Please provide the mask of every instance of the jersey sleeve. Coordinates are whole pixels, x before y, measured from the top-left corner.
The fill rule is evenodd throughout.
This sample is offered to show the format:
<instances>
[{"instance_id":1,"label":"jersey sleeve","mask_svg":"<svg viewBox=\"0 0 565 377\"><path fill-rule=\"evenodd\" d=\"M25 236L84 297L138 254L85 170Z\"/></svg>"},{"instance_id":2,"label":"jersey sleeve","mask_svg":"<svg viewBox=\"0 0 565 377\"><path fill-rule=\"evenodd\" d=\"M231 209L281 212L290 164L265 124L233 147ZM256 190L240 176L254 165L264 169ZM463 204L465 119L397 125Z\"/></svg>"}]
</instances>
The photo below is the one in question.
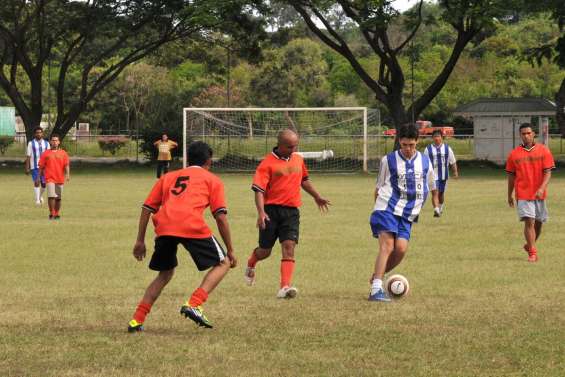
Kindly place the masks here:
<instances>
[{"instance_id":1,"label":"jersey sleeve","mask_svg":"<svg viewBox=\"0 0 565 377\"><path fill-rule=\"evenodd\" d=\"M252 190L258 192L264 193L269 183L270 179L270 170L266 161L266 159L261 162L257 168L253 179Z\"/></svg>"},{"instance_id":2,"label":"jersey sleeve","mask_svg":"<svg viewBox=\"0 0 565 377\"><path fill-rule=\"evenodd\" d=\"M227 208L225 198L224 187L223 182L217 178L212 181L211 187L210 198L210 209L211 213L215 216L221 213L227 214Z\"/></svg>"},{"instance_id":3,"label":"jersey sleeve","mask_svg":"<svg viewBox=\"0 0 565 377\"><path fill-rule=\"evenodd\" d=\"M515 174L516 172L516 167L513 160L512 155L513 157L513 153L511 152L508 157L507 160L505 169L507 173L511 174Z\"/></svg>"},{"instance_id":4,"label":"jersey sleeve","mask_svg":"<svg viewBox=\"0 0 565 377\"><path fill-rule=\"evenodd\" d=\"M304 159L302 159L302 182L303 182L309 179L309 173L306 165L304 161Z\"/></svg>"},{"instance_id":5,"label":"jersey sleeve","mask_svg":"<svg viewBox=\"0 0 565 377\"><path fill-rule=\"evenodd\" d=\"M386 179L389 174L390 174L387 161L387 157L385 155L381 160L380 166L379 173L376 184L377 189L379 189L385 185Z\"/></svg>"},{"instance_id":6,"label":"jersey sleeve","mask_svg":"<svg viewBox=\"0 0 565 377\"><path fill-rule=\"evenodd\" d=\"M456 159L453 151L451 147L448 147L448 164L451 165L455 164L456 163Z\"/></svg>"},{"instance_id":7,"label":"jersey sleeve","mask_svg":"<svg viewBox=\"0 0 565 377\"><path fill-rule=\"evenodd\" d=\"M544 172L551 170L555 168L555 164L554 159L550 150L548 149L550 148L545 148L545 153L543 161L543 168Z\"/></svg>"},{"instance_id":8,"label":"jersey sleeve","mask_svg":"<svg viewBox=\"0 0 565 377\"><path fill-rule=\"evenodd\" d=\"M163 187L165 175L163 175L155 184L152 189L150 193L146 199L142 207L148 210L153 213L157 212L162 204L163 194Z\"/></svg>"}]
</instances>

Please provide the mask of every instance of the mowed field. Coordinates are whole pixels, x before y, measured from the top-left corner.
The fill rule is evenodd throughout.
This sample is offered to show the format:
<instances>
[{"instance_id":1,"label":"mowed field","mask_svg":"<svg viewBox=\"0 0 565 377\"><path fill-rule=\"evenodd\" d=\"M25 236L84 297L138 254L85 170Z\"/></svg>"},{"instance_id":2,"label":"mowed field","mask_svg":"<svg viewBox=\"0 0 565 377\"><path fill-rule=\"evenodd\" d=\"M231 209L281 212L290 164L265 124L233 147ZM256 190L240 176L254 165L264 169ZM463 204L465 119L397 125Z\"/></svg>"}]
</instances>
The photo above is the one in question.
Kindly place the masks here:
<instances>
[{"instance_id":1,"label":"mowed field","mask_svg":"<svg viewBox=\"0 0 565 377\"><path fill-rule=\"evenodd\" d=\"M296 300L277 300L280 250L258 265L256 286L247 288L243 279L244 264L256 242L255 213L249 175L221 175L226 185L232 233L239 262L205 304L206 314L216 327L211 330L200 328L177 312L204 275L195 269L188 254L179 249L179 265L175 276L147 318L144 333L127 334L127 324L153 273L147 267L148 261L138 262L131 256L141 204L155 180L151 169L86 169L72 172L72 180L65 187L61 221L49 222L47 209L34 206L31 179L17 170L1 168L0 181L0 376L461 376L565 376L565 199L565 174L556 171L550 185L549 211L551 217L539 244L540 262L530 265L522 248L522 226L506 203L506 183L503 171L462 170L462 178L449 184L445 216L434 220L429 202L414 229L408 255L396 271L408 277L412 291L407 298L388 304L366 302L377 246L368 226L375 176L353 175L312 175L315 187L333 202L330 213L321 217L311 199L305 194L294 284L301 290ZM148 252L152 252L152 229L147 236Z\"/></svg>"}]
</instances>

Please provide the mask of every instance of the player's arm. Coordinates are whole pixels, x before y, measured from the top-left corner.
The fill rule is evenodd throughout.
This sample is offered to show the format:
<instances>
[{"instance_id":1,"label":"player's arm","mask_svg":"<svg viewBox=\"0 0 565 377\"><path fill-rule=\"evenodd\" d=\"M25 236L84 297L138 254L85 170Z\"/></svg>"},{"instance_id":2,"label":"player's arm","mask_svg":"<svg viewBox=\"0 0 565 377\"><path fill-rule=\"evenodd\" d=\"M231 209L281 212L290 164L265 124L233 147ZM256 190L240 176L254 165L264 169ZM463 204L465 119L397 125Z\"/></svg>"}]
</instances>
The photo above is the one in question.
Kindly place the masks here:
<instances>
[{"instance_id":1,"label":"player's arm","mask_svg":"<svg viewBox=\"0 0 565 377\"><path fill-rule=\"evenodd\" d=\"M328 210L328 206L331 205L330 201L320 196L320 195L316 190L312 184L309 179L304 179L301 184L302 189L304 189L307 193L311 195L315 201L318 207L321 212L327 212Z\"/></svg>"},{"instance_id":2,"label":"player's arm","mask_svg":"<svg viewBox=\"0 0 565 377\"><path fill-rule=\"evenodd\" d=\"M160 142L160 140L155 141L153 144L156 148Z\"/></svg>"},{"instance_id":3,"label":"player's arm","mask_svg":"<svg viewBox=\"0 0 565 377\"><path fill-rule=\"evenodd\" d=\"M432 195L432 203L434 207L435 208L439 206L439 192L436 187L436 173L434 169L430 168L427 173L427 179Z\"/></svg>"},{"instance_id":4,"label":"player's arm","mask_svg":"<svg viewBox=\"0 0 565 377\"><path fill-rule=\"evenodd\" d=\"M386 156L381 159L381 160L379 172L378 177L376 183L376 187L374 193L374 201L375 203L378 197L378 192L381 187L385 184L387 178L390 173L389 172L387 160Z\"/></svg>"},{"instance_id":5,"label":"player's arm","mask_svg":"<svg viewBox=\"0 0 565 377\"><path fill-rule=\"evenodd\" d=\"M138 229L138 233L136 241L133 250L133 255L138 261L142 261L146 255L146 251L145 240L146 231L149 220L152 213L149 209L144 206L142 209L139 220Z\"/></svg>"},{"instance_id":6,"label":"player's arm","mask_svg":"<svg viewBox=\"0 0 565 377\"><path fill-rule=\"evenodd\" d=\"M67 183L69 180L70 182L70 165L67 161L67 164L65 166L65 173Z\"/></svg>"},{"instance_id":7,"label":"player's arm","mask_svg":"<svg viewBox=\"0 0 565 377\"><path fill-rule=\"evenodd\" d=\"M27 175L29 174L31 169L30 163L31 153L32 155L31 148L31 142L28 144L26 156L25 165L25 172Z\"/></svg>"},{"instance_id":8,"label":"player's arm","mask_svg":"<svg viewBox=\"0 0 565 377\"><path fill-rule=\"evenodd\" d=\"M513 194L515 186L515 174L510 172L509 172L507 176L508 176L508 191L507 200L510 207L514 207L514 201Z\"/></svg>"},{"instance_id":9,"label":"player's arm","mask_svg":"<svg viewBox=\"0 0 565 377\"><path fill-rule=\"evenodd\" d=\"M538 198L542 198L545 191L546 191L547 187L548 184L551 177L551 169L545 169L543 173L543 178L542 182L540 186L536 192L536 197Z\"/></svg>"},{"instance_id":10,"label":"player's arm","mask_svg":"<svg viewBox=\"0 0 565 377\"><path fill-rule=\"evenodd\" d=\"M261 229L265 229L266 225L266 222L271 220L270 219L269 217L266 213L264 209L264 193L261 191L256 190L254 186L255 199L255 203L258 216L257 223L257 227Z\"/></svg>"},{"instance_id":11,"label":"player's arm","mask_svg":"<svg viewBox=\"0 0 565 377\"><path fill-rule=\"evenodd\" d=\"M452 171L453 176L456 180L459 176L458 167L457 165L455 156L451 147L449 147L448 156L448 161Z\"/></svg>"},{"instance_id":12,"label":"player's arm","mask_svg":"<svg viewBox=\"0 0 565 377\"><path fill-rule=\"evenodd\" d=\"M224 211L219 211L215 216L216 223L220 234L225 245L227 249L227 255L230 261L230 267L233 268L237 266L237 260L235 256L231 238L231 234L226 212Z\"/></svg>"},{"instance_id":13,"label":"player's arm","mask_svg":"<svg viewBox=\"0 0 565 377\"><path fill-rule=\"evenodd\" d=\"M178 147L178 143L174 141L171 141L171 149L177 148Z\"/></svg>"}]
</instances>

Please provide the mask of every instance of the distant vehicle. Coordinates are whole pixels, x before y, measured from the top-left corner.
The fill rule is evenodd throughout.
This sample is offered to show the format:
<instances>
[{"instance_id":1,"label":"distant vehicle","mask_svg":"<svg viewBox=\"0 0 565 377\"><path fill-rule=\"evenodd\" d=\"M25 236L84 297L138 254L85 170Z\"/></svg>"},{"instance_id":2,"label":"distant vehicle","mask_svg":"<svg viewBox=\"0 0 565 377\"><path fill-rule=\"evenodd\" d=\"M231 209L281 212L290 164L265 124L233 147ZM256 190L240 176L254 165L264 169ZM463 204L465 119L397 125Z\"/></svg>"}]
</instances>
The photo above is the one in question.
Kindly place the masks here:
<instances>
[{"instance_id":1,"label":"distant vehicle","mask_svg":"<svg viewBox=\"0 0 565 377\"><path fill-rule=\"evenodd\" d=\"M441 125L433 126L431 122L423 120L417 120L416 124L418 128L420 136L432 136L433 131L437 129L441 131L444 137L450 137L454 136L454 128L450 126L445 126ZM388 136L396 136L396 129L392 129L384 130L383 135Z\"/></svg>"}]
</instances>

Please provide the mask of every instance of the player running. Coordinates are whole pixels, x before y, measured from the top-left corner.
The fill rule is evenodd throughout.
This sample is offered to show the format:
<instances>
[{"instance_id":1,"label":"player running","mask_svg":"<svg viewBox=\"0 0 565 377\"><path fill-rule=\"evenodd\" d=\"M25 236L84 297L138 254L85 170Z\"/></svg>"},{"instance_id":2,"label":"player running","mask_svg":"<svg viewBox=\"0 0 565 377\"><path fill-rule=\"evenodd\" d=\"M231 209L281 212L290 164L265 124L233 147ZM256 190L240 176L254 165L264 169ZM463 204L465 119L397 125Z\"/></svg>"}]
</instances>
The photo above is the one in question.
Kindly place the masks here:
<instances>
[{"instance_id":1,"label":"player running","mask_svg":"<svg viewBox=\"0 0 565 377\"><path fill-rule=\"evenodd\" d=\"M390 300L383 288L383 281L385 273L390 271L401 262L407 251L411 231L412 223L416 221L431 188L433 196L432 200L437 206L437 191L435 187L435 177L433 168L427 155L416 150L419 134L415 125L411 124L400 127L398 134L400 149L390 153L382 158L375 193L375 205L370 220L373 236L379 239L379 253L376 259L374 271L370 280L371 290L368 300L373 301L389 302Z\"/></svg>"},{"instance_id":2,"label":"player running","mask_svg":"<svg viewBox=\"0 0 565 377\"><path fill-rule=\"evenodd\" d=\"M294 251L299 239L299 208L301 204L301 187L311 195L322 212L327 212L330 201L321 197L309 180L308 171L301 156L296 153L299 142L299 137L294 131L287 129L279 132L277 147L263 159L256 170L251 189L255 192L255 202L258 215L257 224L259 231L259 245L254 249L249 258L245 274L247 285L251 285L255 282L256 265L258 261L268 258L277 239L281 242L282 256L280 271L280 289L277 294L277 298L294 298L299 291L292 284L292 278L295 264Z\"/></svg>"},{"instance_id":3,"label":"player running","mask_svg":"<svg viewBox=\"0 0 565 377\"><path fill-rule=\"evenodd\" d=\"M528 254L528 262L538 262L536 242L540 235L543 223L547 221L548 214L545 200L547 196L547 188L551 175L551 170L555 168L554 160L550 151L545 145L535 143L535 134L530 123L524 123L519 128L522 144L514 149L508 156L506 167L508 175L508 203L510 207L514 207L514 190L516 195L518 216L524 223L524 234L526 242L523 248Z\"/></svg>"},{"instance_id":4,"label":"player running","mask_svg":"<svg viewBox=\"0 0 565 377\"><path fill-rule=\"evenodd\" d=\"M164 288L172 278L178 262L176 256L178 243L182 245L189 252L199 271L210 269L203 279L200 285L181 308L180 313L200 325L212 329L212 324L204 314L201 306L230 269L236 266L237 262L233 250L222 181L209 171L212 161L212 150L205 142L192 142L188 149L189 167L163 175L157 182L142 207L137 238L133 251L134 257L139 261L143 260L146 254L145 237L148 222L152 213L156 236L155 249L148 267L158 272L157 277L151 282L138 306L128 327L129 332L142 331L145 318ZM227 255L205 222L203 212L209 206L216 221L218 229L227 249Z\"/></svg>"},{"instance_id":5,"label":"player running","mask_svg":"<svg viewBox=\"0 0 565 377\"><path fill-rule=\"evenodd\" d=\"M25 171L27 175L31 174L34 185L34 196L36 205L41 205L43 202L43 193L46 186L45 177L39 174L39 161L42 154L50 148L49 142L43 138L43 131L41 127L36 127L34 130L34 138L28 142L25 164Z\"/></svg>"},{"instance_id":6,"label":"player running","mask_svg":"<svg viewBox=\"0 0 565 377\"><path fill-rule=\"evenodd\" d=\"M50 137L50 149L46 151L42 154L38 164L39 168L39 174L36 179L36 187L40 184L41 177L45 177L47 191L49 211L49 220L59 220L62 200L62 195L65 181L70 181L70 166L68 154L64 150L60 148L60 136L54 133Z\"/></svg>"},{"instance_id":7,"label":"player running","mask_svg":"<svg viewBox=\"0 0 565 377\"><path fill-rule=\"evenodd\" d=\"M433 142L434 143L427 146L426 151L435 171L437 178L435 184L438 192L439 206L434 207L434 217L440 217L444 209L444 202L445 198L444 194L447 186L447 181L449 178L449 168L451 167L454 179L458 179L458 169L455 156L452 149L448 144L443 142L443 135L441 130L435 129L432 134Z\"/></svg>"}]
</instances>

